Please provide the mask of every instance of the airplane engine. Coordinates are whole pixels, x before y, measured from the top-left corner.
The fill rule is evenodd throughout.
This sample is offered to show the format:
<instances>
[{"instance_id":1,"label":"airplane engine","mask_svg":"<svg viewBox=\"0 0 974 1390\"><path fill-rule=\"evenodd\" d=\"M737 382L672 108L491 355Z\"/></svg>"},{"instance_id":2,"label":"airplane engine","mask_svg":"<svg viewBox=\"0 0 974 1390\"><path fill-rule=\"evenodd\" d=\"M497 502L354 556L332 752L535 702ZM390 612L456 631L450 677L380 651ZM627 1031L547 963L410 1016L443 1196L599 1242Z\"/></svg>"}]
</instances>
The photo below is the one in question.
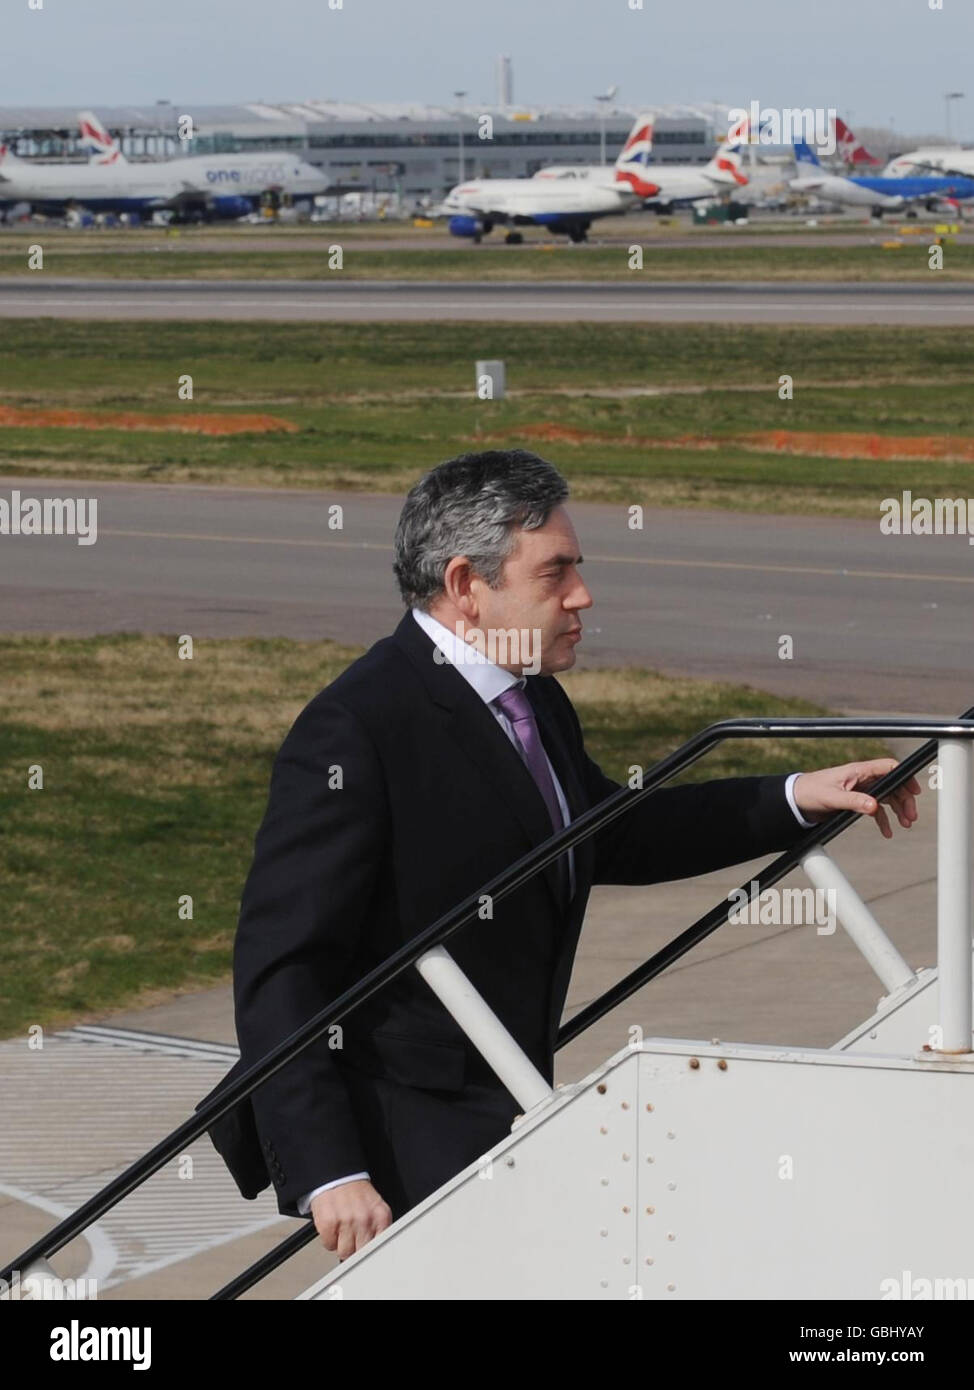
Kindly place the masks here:
<instances>
[{"instance_id":1,"label":"airplane engine","mask_svg":"<svg viewBox=\"0 0 974 1390\"><path fill-rule=\"evenodd\" d=\"M240 195L220 195L212 198L212 207L219 217L227 218L242 217L247 215L253 211L253 204L251 199Z\"/></svg>"},{"instance_id":2,"label":"airplane engine","mask_svg":"<svg viewBox=\"0 0 974 1390\"><path fill-rule=\"evenodd\" d=\"M474 238L480 236L482 229L477 218L467 215L456 215L449 218L448 229L453 236Z\"/></svg>"}]
</instances>

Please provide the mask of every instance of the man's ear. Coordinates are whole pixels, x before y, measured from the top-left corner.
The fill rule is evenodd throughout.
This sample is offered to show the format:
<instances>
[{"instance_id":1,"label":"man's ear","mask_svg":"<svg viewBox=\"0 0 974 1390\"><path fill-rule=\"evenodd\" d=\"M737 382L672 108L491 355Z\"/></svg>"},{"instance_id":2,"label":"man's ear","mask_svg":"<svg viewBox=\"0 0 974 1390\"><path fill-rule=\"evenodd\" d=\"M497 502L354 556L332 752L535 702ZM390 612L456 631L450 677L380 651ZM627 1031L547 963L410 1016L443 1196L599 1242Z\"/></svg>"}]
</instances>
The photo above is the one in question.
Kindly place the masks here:
<instances>
[{"instance_id":1,"label":"man's ear","mask_svg":"<svg viewBox=\"0 0 974 1390\"><path fill-rule=\"evenodd\" d=\"M476 598L475 587L479 580L467 556L455 556L449 561L444 572L443 581L445 594L450 603L462 612L465 620L469 623L476 623L479 613L479 605Z\"/></svg>"}]
</instances>

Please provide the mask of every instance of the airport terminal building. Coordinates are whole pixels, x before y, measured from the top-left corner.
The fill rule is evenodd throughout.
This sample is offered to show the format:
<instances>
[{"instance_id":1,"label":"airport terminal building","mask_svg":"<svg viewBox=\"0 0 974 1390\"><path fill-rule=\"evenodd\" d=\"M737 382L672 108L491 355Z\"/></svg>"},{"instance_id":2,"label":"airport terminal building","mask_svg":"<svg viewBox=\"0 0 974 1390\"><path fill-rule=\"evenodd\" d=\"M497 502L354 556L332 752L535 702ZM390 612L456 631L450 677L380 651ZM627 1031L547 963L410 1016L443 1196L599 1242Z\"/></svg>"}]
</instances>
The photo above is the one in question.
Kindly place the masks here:
<instances>
[{"instance_id":1,"label":"airport terminal building","mask_svg":"<svg viewBox=\"0 0 974 1390\"><path fill-rule=\"evenodd\" d=\"M181 107L165 101L142 107L97 107L97 114L131 160L162 159L179 155L244 151L292 151L327 173L329 193L397 194L405 203L437 200L465 177L526 177L550 163L599 163L604 149L606 161L613 162L640 111L654 111L654 163L707 163L727 127L727 106L714 103L697 106L576 108L562 107L477 106L467 100L452 108L405 103L310 102ZM44 160L86 159L78 141L78 111L73 108L0 107L0 138L22 157ZM194 138L183 141L178 133L189 116Z\"/></svg>"}]
</instances>

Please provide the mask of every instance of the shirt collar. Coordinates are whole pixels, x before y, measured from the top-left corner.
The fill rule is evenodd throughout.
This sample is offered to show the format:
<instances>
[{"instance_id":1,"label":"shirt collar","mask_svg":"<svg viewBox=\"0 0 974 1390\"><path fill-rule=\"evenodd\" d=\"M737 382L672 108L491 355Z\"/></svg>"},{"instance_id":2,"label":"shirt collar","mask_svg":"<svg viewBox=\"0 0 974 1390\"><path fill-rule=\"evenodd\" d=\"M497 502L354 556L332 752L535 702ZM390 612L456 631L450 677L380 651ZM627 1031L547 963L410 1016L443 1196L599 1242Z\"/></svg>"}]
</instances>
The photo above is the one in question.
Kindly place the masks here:
<instances>
[{"instance_id":1,"label":"shirt collar","mask_svg":"<svg viewBox=\"0 0 974 1390\"><path fill-rule=\"evenodd\" d=\"M525 688L526 677L519 677L492 662L474 647L464 641L438 620L424 610L414 607L410 610L413 617L447 659L488 705L505 691L514 687Z\"/></svg>"}]
</instances>

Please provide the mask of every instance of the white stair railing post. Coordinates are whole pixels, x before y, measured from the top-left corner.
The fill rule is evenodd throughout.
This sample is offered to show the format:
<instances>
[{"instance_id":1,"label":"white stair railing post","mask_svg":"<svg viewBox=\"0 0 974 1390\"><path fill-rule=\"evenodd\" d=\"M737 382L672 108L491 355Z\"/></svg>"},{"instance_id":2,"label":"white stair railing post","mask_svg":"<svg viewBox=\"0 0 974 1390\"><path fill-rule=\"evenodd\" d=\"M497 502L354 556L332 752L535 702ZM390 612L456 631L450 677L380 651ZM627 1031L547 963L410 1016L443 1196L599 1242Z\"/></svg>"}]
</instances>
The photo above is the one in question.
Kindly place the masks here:
<instances>
[{"instance_id":1,"label":"white stair railing post","mask_svg":"<svg viewBox=\"0 0 974 1390\"><path fill-rule=\"evenodd\" d=\"M889 994L915 983L917 977L839 867L823 849L819 847L806 853L801 862L803 870L816 888L833 894L836 907L836 916L856 946L882 982Z\"/></svg>"},{"instance_id":2,"label":"white stair railing post","mask_svg":"<svg viewBox=\"0 0 974 1390\"><path fill-rule=\"evenodd\" d=\"M507 1089L521 1105L525 1113L553 1094L553 1090L443 946L435 946L415 961L419 972Z\"/></svg>"},{"instance_id":3,"label":"white stair railing post","mask_svg":"<svg viewBox=\"0 0 974 1390\"><path fill-rule=\"evenodd\" d=\"M930 1050L946 1054L968 1054L972 1052L972 864L972 829L974 825L974 749L970 740L940 740L938 755L941 777L938 805L937 943L940 1044Z\"/></svg>"}]
</instances>

